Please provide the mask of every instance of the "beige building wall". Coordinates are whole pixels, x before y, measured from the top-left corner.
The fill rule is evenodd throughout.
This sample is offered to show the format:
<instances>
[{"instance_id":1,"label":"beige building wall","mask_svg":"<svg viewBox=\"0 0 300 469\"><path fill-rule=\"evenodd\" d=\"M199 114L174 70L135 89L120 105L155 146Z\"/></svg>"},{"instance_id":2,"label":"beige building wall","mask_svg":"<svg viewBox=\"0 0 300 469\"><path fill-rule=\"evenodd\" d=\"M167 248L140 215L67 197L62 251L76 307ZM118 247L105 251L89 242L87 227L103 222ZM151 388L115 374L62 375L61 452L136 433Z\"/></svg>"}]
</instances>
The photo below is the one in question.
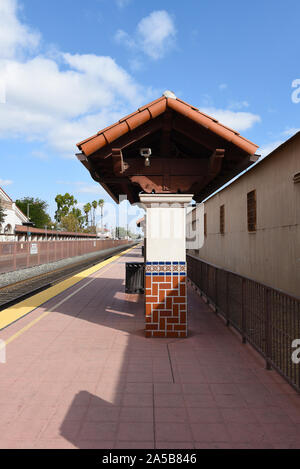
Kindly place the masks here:
<instances>
[{"instance_id":1,"label":"beige building wall","mask_svg":"<svg viewBox=\"0 0 300 469\"><path fill-rule=\"evenodd\" d=\"M296 183L293 180L294 175L300 172L300 131L296 135L279 147L267 157L231 184L213 196L204 203L204 209L207 219L207 234L202 249L190 252L198 256L203 260L286 292L295 296L300 296L300 182ZM247 219L247 193L256 189L257 211L257 228L255 232L248 232ZM225 235L220 234L220 207L223 203L225 207Z\"/></svg>"}]
</instances>

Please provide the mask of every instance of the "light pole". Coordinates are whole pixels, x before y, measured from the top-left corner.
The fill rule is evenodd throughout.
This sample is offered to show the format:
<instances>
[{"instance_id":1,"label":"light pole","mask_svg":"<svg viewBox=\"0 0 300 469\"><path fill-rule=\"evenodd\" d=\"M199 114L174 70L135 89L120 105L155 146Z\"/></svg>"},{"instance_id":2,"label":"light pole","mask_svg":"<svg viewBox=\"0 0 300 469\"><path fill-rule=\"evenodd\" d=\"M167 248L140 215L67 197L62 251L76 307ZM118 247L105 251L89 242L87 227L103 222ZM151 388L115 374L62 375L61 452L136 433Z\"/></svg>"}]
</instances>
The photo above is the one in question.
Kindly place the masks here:
<instances>
[{"instance_id":1,"label":"light pole","mask_svg":"<svg viewBox=\"0 0 300 469\"><path fill-rule=\"evenodd\" d=\"M30 203L27 203L27 217L29 221L29 206L33 204Z\"/></svg>"}]
</instances>

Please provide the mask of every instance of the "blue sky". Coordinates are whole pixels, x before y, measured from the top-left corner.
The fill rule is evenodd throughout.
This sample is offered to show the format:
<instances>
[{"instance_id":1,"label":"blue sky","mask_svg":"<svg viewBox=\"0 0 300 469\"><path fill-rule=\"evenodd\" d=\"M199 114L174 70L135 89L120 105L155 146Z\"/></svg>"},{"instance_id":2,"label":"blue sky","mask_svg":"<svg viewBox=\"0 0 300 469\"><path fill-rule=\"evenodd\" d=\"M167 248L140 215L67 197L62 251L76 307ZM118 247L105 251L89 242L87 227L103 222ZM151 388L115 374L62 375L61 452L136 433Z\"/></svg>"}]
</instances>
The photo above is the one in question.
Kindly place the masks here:
<instances>
[{"instance_id":1,"label":"blue sky","mask_svg":"<svg viewBox=\"0 0 300 469\"><path fill-rule=\"evenodd\" d=\"M91 180L89 174L75 157L75 143L108 125L145 103L160 96L166 88L172 90L177 96L210 114L262 147L258 152L265 155L299 129L300 93L299 39L300 1L253 0L252 2L195 0L180 1L100 0L0 0L0 184L14 199L25 196L39 197L48 201L52 216L55 209L54 199L57 193L72 192L80 204L101 198L111 201L101 187Z\"/></svg>"}]
</instances>

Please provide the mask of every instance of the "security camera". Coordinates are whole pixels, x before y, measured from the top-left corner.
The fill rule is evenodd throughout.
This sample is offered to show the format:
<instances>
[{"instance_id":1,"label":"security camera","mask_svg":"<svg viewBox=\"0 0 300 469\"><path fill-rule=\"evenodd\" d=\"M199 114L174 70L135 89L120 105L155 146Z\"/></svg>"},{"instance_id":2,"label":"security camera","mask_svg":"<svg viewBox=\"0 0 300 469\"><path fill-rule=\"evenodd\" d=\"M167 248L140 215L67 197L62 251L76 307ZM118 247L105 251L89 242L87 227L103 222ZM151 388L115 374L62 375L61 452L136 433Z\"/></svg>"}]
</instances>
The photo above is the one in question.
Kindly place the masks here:
<instances>
[{"instance_id":1,"label":"security camera","mask_svg":"<svg viewBox=\"0 0 300 469\"><path fill-rule=\"evenodd\" d=\"M149 158L150 157L152 153L151 148L141 148L140 151L140 155L146 158Z\"/></svg>"}]
</instances>

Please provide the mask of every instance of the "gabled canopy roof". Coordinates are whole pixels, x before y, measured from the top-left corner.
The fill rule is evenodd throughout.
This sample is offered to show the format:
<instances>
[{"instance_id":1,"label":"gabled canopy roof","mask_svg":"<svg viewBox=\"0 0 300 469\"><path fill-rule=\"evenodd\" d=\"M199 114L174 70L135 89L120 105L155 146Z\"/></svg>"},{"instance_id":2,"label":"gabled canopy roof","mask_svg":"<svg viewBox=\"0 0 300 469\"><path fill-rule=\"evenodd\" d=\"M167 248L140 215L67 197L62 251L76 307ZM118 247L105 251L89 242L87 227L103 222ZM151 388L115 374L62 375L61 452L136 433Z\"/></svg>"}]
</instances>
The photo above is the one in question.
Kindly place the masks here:
<instances>
[{"instance_id":1,"label":"gabled canopy roof","mask_svg":"<svg viewBox=\"0 0 300 469\"><path fill-rule=\"evenodd\" d=\"M118 138L142 125L151 119L154 119L165 112L168 108L177 112L215 133L226 140L233 143L241 149L251 155L254 155L258 146L242 136L236 131L222 124L212 117L200 111L196 108L186 103L178 98L172 98L163 96L140 108L136 111L123 118L116 123L103 129L96 134L78 143L77 146L86 156L89 156L98 150L112 143Z\"/></svg>"},{"instance_id":2,"label":"gabled canopy roof","mask_svg":"<svg viewBox=\"0 0 300 469\"><path fill-rule=\"evenodd\" d=\"M165 92L162 97L140 108L135 112L77 144L83 154L77 156L90 172L93 178L101 184L116 201L118 194L126 194L131 202L138 201L138 194L141 190L161 192L190 192L195 194L199 201L219 187L255 161L254 155L258 146L243 137L239 133L220 123L215 119L201 112L196 108L179 99L171 92ZM140 147L150 147L152 151L150 167L146 167L139 151ZM212 183L215 178L219 179Z\"/></svg>"}]
</instances>

